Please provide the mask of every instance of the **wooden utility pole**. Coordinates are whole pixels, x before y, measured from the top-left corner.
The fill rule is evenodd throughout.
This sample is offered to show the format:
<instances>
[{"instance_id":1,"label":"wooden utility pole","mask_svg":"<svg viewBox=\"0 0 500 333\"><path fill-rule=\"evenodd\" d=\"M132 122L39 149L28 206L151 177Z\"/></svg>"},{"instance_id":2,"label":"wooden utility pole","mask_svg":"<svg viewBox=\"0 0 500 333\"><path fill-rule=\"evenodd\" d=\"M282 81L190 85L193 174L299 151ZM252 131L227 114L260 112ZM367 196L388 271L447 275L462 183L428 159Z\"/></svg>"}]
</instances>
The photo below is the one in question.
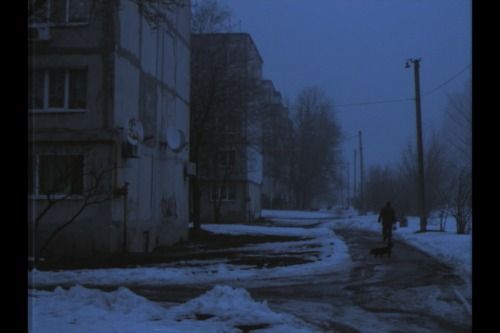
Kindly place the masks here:
<instances>
[{"instance_id":1,"label":"wooden utility pole","mask_svg":"<svg viewBox=\"0 0 500 333\"><path fill-rule=\"evenodd\" d=\"M346 186L347 190L346 203L346 208L349 208L350 206L350 197L351 199L350 190L350 182L349 167L349 163L347 160L346 169L346 176L347 182Z\"/></svg>"},{"instance_id":2,"label":"wooden utility pole","mask_svg":"<svg viewBox=\"0 0 500 333\"><path fill-rule=\"evenodd\" d=\"M356 177L357 175L357 152L355 148L354 151L354 161L353 166L354 170L353 171L353 197L355 200L358 196L357 181Z\"/></svg>"},{"instance_id":3,"label":"wooden utility pole","mask_svg":"<svg viewBox=\"0 0 500 333\"><path fill-rule=\"evenodd\" d=\"M365 208L364 191L364 187L363 189L364 183L364 178L363 157L362 136L362 131L358 132L359 137L359 141L360 161L360 192L361 208L361 212L363 216L365 213Z\"/></svg>"},{"instance_id":4,"label":"wooden utility pole","mask_svg":"<svg viewBox=\"0 0 500 333\"><path fill-rule=\"evenodd\" d=\"M420 91L420 84L419 73L420 59L409 59L406 63L406 68L410 67L410 63L413 63L414 70L415 90L416 119L417 127L417 140L418 162L418 169L419 177L418 181L420 212L420 231L422 232L426 231L427 219L425 200L424 164L423 148L422 135L421 114Z\"/></svg>"}]
</instances>

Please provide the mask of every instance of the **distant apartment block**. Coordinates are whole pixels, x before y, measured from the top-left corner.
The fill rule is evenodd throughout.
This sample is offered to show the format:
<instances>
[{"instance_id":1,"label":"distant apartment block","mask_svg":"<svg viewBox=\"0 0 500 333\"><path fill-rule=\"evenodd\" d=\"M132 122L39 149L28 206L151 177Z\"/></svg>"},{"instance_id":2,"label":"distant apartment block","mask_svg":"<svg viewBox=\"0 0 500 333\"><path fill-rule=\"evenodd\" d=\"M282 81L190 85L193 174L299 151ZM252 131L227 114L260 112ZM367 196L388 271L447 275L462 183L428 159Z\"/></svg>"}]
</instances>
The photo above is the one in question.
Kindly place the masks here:
<instances>
[{"instance_id":1,"label":"distant apartment block","mask_svg":"<svg viewBox=\"0 0 500 333\"><path fill-rule=\"evenodd\" d=\"M284 105L281 93L275 89L274 84L269 80L262 80L262 95L261 106L262 110L263 142L262 148L263 164L262 203L262 208L271 209L282 209L291 208L293 204L292 167L292 162L293 156L292 152L293 142L293 126L288 114L288 107Z\"/></svg>"},{"instance_id":2,"label":"distant apartment block","mask_svg":"<svg viewBox=\"0 0 500 333\"><path fill-rule=\"evenodd\" d=\"M193 34L191 38L192 52L192 83L191 87L192 115L192 142L196 142L199 138L196 128L204 130L198 154L194 155L193 160L197 165L200 190L200 213L202 221L237 222L250 222L260 217L261 205L262 163L262 125L259 117L260 97L260 85L262 78L262 59L250 35L245 33L216 33L212 34Z\"/></svg>"}]
</instances>

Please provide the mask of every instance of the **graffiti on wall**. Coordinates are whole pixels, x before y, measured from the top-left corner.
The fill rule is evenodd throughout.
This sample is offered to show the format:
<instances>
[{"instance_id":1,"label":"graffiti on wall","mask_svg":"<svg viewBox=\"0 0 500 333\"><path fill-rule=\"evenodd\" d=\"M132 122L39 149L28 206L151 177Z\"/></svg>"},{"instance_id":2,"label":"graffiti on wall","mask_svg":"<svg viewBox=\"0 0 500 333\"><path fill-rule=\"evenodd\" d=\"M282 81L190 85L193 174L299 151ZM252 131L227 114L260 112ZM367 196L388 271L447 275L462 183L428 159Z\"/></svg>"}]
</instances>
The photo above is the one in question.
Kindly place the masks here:
<instances>
[{"instance_id":1,"label":"graffiti on wall","mask_svg":"<svg viewBox=\"0 0 500 333\"><path fill-rule=\"evenodd\" d=\"M170 222L177 219L178 216L177 211L177 207L175 195L171 194L173 195L168 196L168 198L164 195L162 196L161 205L161 211L164 218L167 222Z\"/></svg>"}]
</instances>

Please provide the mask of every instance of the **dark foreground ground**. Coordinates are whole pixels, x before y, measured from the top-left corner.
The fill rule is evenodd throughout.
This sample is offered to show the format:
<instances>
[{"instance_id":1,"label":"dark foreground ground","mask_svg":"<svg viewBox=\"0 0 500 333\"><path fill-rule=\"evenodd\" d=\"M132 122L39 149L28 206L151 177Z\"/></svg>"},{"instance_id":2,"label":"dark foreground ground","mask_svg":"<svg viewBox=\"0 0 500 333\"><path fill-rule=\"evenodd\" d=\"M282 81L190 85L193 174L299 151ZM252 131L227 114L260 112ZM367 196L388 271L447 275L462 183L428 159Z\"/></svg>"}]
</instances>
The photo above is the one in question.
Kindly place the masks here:
<instances>
[{"instance_id":1,"label":"dark foreground ground","mask_svg":"<svg viewBox=\"0 0 500 333\"><path fill-rule=\"evenodd\" d=\"M190 235L190 241L177 244L173 246L158 248L148 254L133 254L133 253L94 258L86 258L78 260L45 260L37 262L36 266L38 270L92 269L101 268L120 268L166 264L182 261L199 260L214 260L225 259L228 263L238 265L253 265L257 267L272 267L310 262L297 254L286 256L270 256L260 252L244 251L240 250L247 245L278 242L286 242L302 240L307 238L283 236L263 235L232 235L216 234L205 231L201 231L194 235ZM31 261L29 269L34 265ZM316 252L311 248L311 253Z\"/></svg>"},{"instance_id":2,"label":"dark foreground ground","mask_svg":"<svg viewBox=\"0 0 500 333\"><path fill-rule=\"evenodd\" d=\"M421 251L405 243L396 241L392 257L374 257L368 254L370 249L381 245L379 234L364 231L344 230L334 230L347 243L354 265L336 273L287 277L263 281L239 281L226 283L236 287L246 288L255 300L266 300L273 310L290 313L313 325L323 332L364 333L419 333L423 332L446 333L463 333L472 331L470 307L471 300L467 290L465 281L450 268ZM160 303L183 302L195 297L212 288L212 285L198 285L152 288L134 288L135 292ZM269 256L263 256L262 261L268 260ZM252 327L244 331L251 332Z\"/></svg>"},{"instance_id":3,"label":"dark foreground ground","mask_svg":"<svg viewBox=\"0 0 500 333\"><path fill-rule=\"evenodd\" d=\"M292 314L312 325L322 332L359 333L422 333L427 332L442 333L460 333L471 332L470 292L464 280L450 268L421 251L403 242L395 241L392 257L374 257L369 254L370 249L381 245L380 234L371 232L336 228L335 233L343 238L349 249L353 265L328 274L307 274L256 281L233 281L226 284L247 289L253 298L260 301L266 300L273 310ZM243 249L246 245L275 242L292 242L304 239L295 237L218 235L205 233L195 241L167 248L159 249L149 256L127 256L100 263L78 263L79 269L86 264L90 267L123 267L141 265L155 265L183 261L189 265L189 260L223 260L227 263L265 267L283 266L304 263L309 254L314 254L317 249L312 248L305 253L274 254ZM133 291L153 301L168 304L184 302L200 295L214 286L201 284L185 286L130 287ZM257 332L261 326L240 328L242 332ZM200 315L200 320L207 319Z\"/></svg>"}]
</instances>

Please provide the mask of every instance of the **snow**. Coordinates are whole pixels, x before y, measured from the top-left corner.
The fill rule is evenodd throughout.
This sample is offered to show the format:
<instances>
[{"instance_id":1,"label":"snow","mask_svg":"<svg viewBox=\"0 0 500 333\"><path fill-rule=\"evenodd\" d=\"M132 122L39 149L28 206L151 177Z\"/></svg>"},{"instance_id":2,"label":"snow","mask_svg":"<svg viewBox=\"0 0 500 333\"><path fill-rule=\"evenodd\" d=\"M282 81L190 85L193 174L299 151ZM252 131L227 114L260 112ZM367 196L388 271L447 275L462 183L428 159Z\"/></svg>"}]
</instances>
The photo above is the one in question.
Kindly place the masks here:
<instances>
[{"instance_id":1,"label":"snow","mask_svg":"<svg viewBox=\"0 0 500 333\"><path fill-rule=\"evenodd\" d=\"M197 260L196 265L184 267L176 267L176 264L166 265L159 267L148 267L57 271L40 271L34 270L30 275L33 285L40 287L58 285L71 285L114 286L118 285L125 286L138 285L147 286L203 284L212 284L226 281L249 280L255 281L264 279L305 275L313 273L323 273L347 268L350 263L347 246L330 228L324 227L311 228L293 227L271 227L226 224L222 225L204 225L203 228L216 233L293 236L305 237L309 240L290 242L268 243L246 246L247 250L258 249L287 254L313 247L318 251L318 256L304 258L314 260L313 262L288 266L283 266L271 268L260 268L226 264L223 260L219 262L208 261L204 264Z\"/></svg>"},{"instance_id":2,"label":"snow","mask_svg":"<svg viewBox=\"0 0 500 333\"><path fill-rule=\"evenodd\" d=\"M292 315L273 312L265 302L255 302L244 289L218 285L204 294L183 304L165 307L150 301L121 286L115 291L108 292L77 286L72 287L67 290L58 287L53 292L31 290L29 296L33 310L31 314L30 332L39 332L64 333L68 332L83 333L91 332L96 333L128 333L161 332L168 333L179 332L222 333L239 332L238 325L262 325L266 329L259 332L315 332L305 323ZM207 317L197 319L197 315L204 315Z\"/></svg>"},{"instance_id":3,"label":"snow","mask_svg":"<svg viewBox=\"0 0 500 333\"><path fill-rule=\"evenodd\" d=\"M294 219L312 219L333 218L337 216L334 212L325 210L321 211L305 211L283 210L269 210L263 209L261 215L262 217L270 219L285 219L289 218Z\"/></svg>"},{"instance_id":4,"label":"snow","mask_svg":"<svg viewBox=\"0 0 500 333\"><path fill-rule=\"evenodd\" d=\"M444 232L437 232L438 219L431 217L428 221L428 229L433 231L422 233L417 233L420 229L419 221L419 217L408 217L408 227L398 227L393 232L393 238L402 240L416 247L442 262L452 267L459 273L472 274L472 238L470 234L462 235L457 234L453 221L448 221ZM372 231L380 233L381 226L377 221L378 216L373 214L362 216L356 216L336 221L334 225L349 228Z\"/></svg>"},{"instance_id":5,"label":"snow","mask_svg":"<svg viewBox=\"0 0 500 333\"><path fill-rule=\"evenodd\" d=\"M246 245L240 252L259 250L275 254L298 253L302 250L314 248L316 255L305 257L315 261L306 263L271 268L228 264L226 260L200 260L146 267L111 269L44 271L30 271L29 308L31 332L94 332L98 333L175 332L218 332L240 332L238 325L260 325L258 332L278 333L315 332L313 328L293 315L272 311L266 303L254 301L244 288L235 288L234 284L267 283L274 279L278 281L307 279L309 274L348 272L351 263L346 244L333 232L337 228L351 228L381 233L376 214L359 216L351 210L308 212L263 210L264 218L271 220L270 226L258 225L203 225L210 232L238 235L245 234L262 235L299 236L301 240ZM420 220L416 217L408 217L408 227L395 229L393 236L397 240L407 242L454 268L470 285L472 245L471 235L457 235L453 229L454 225L448 222L446 232L417 233ZM202 284L215 286L204 294L183 304L167 305L152 302L132 292L127 286L191 285ZM58 287L51 291L35 290L44 286L67 286L69 290ZM439 306L439 294L436 290L435 301L421 303ZM470 305L461 293L454 290L465 305ZM116 290L106 292L93 287L111 287ZM429 228L435 228L436 218L429 220ZM356 319L356 309L345 309ZM418 293L407 298L417 297Z\"/></svg>"},{"instance_id":6,"label":"snow","mask_svg":"<svg viewBox=\"0 0 500 333\"><path fill-rule=\"evenodd\" d=\"M236 235L241 235L245 234L252 235L266 235L285 236L308 237L317 237L325 234L330 234L331 230L327 228L323 227L311 229L301 228L299 224L297 227L278 227L258 226L250 225L228 224L207 224L203 225L203 229L216 233Z\"/></svg>"},{"instance_id":7,"label":"snow","mask_svg":"<svg viewBox=\"0 0 500 333\"><path fill-rule=\"evenodd\" d=\"M457 290L454 291L471 314L469 303L462 294L468 295L469 299L472 292L472 234L457 234L455 222L453 218L449 218L446 224L444 232L439 232L439 219L431 216L428 220L427 232L423 233L418 232L420 229L420 221L419 217L409 217L408 218L408 227L397 227L393 232L393 238L410 244L438 260L453 268L457 275L461 276L465 283L463 294ZM369 214L364 216L351 216L347 218L335 221L335 225L338 227L350 228L371 231L380 233L381 226L377 221L378 216L373 214Z\"/></svg>"}]
</instances>

